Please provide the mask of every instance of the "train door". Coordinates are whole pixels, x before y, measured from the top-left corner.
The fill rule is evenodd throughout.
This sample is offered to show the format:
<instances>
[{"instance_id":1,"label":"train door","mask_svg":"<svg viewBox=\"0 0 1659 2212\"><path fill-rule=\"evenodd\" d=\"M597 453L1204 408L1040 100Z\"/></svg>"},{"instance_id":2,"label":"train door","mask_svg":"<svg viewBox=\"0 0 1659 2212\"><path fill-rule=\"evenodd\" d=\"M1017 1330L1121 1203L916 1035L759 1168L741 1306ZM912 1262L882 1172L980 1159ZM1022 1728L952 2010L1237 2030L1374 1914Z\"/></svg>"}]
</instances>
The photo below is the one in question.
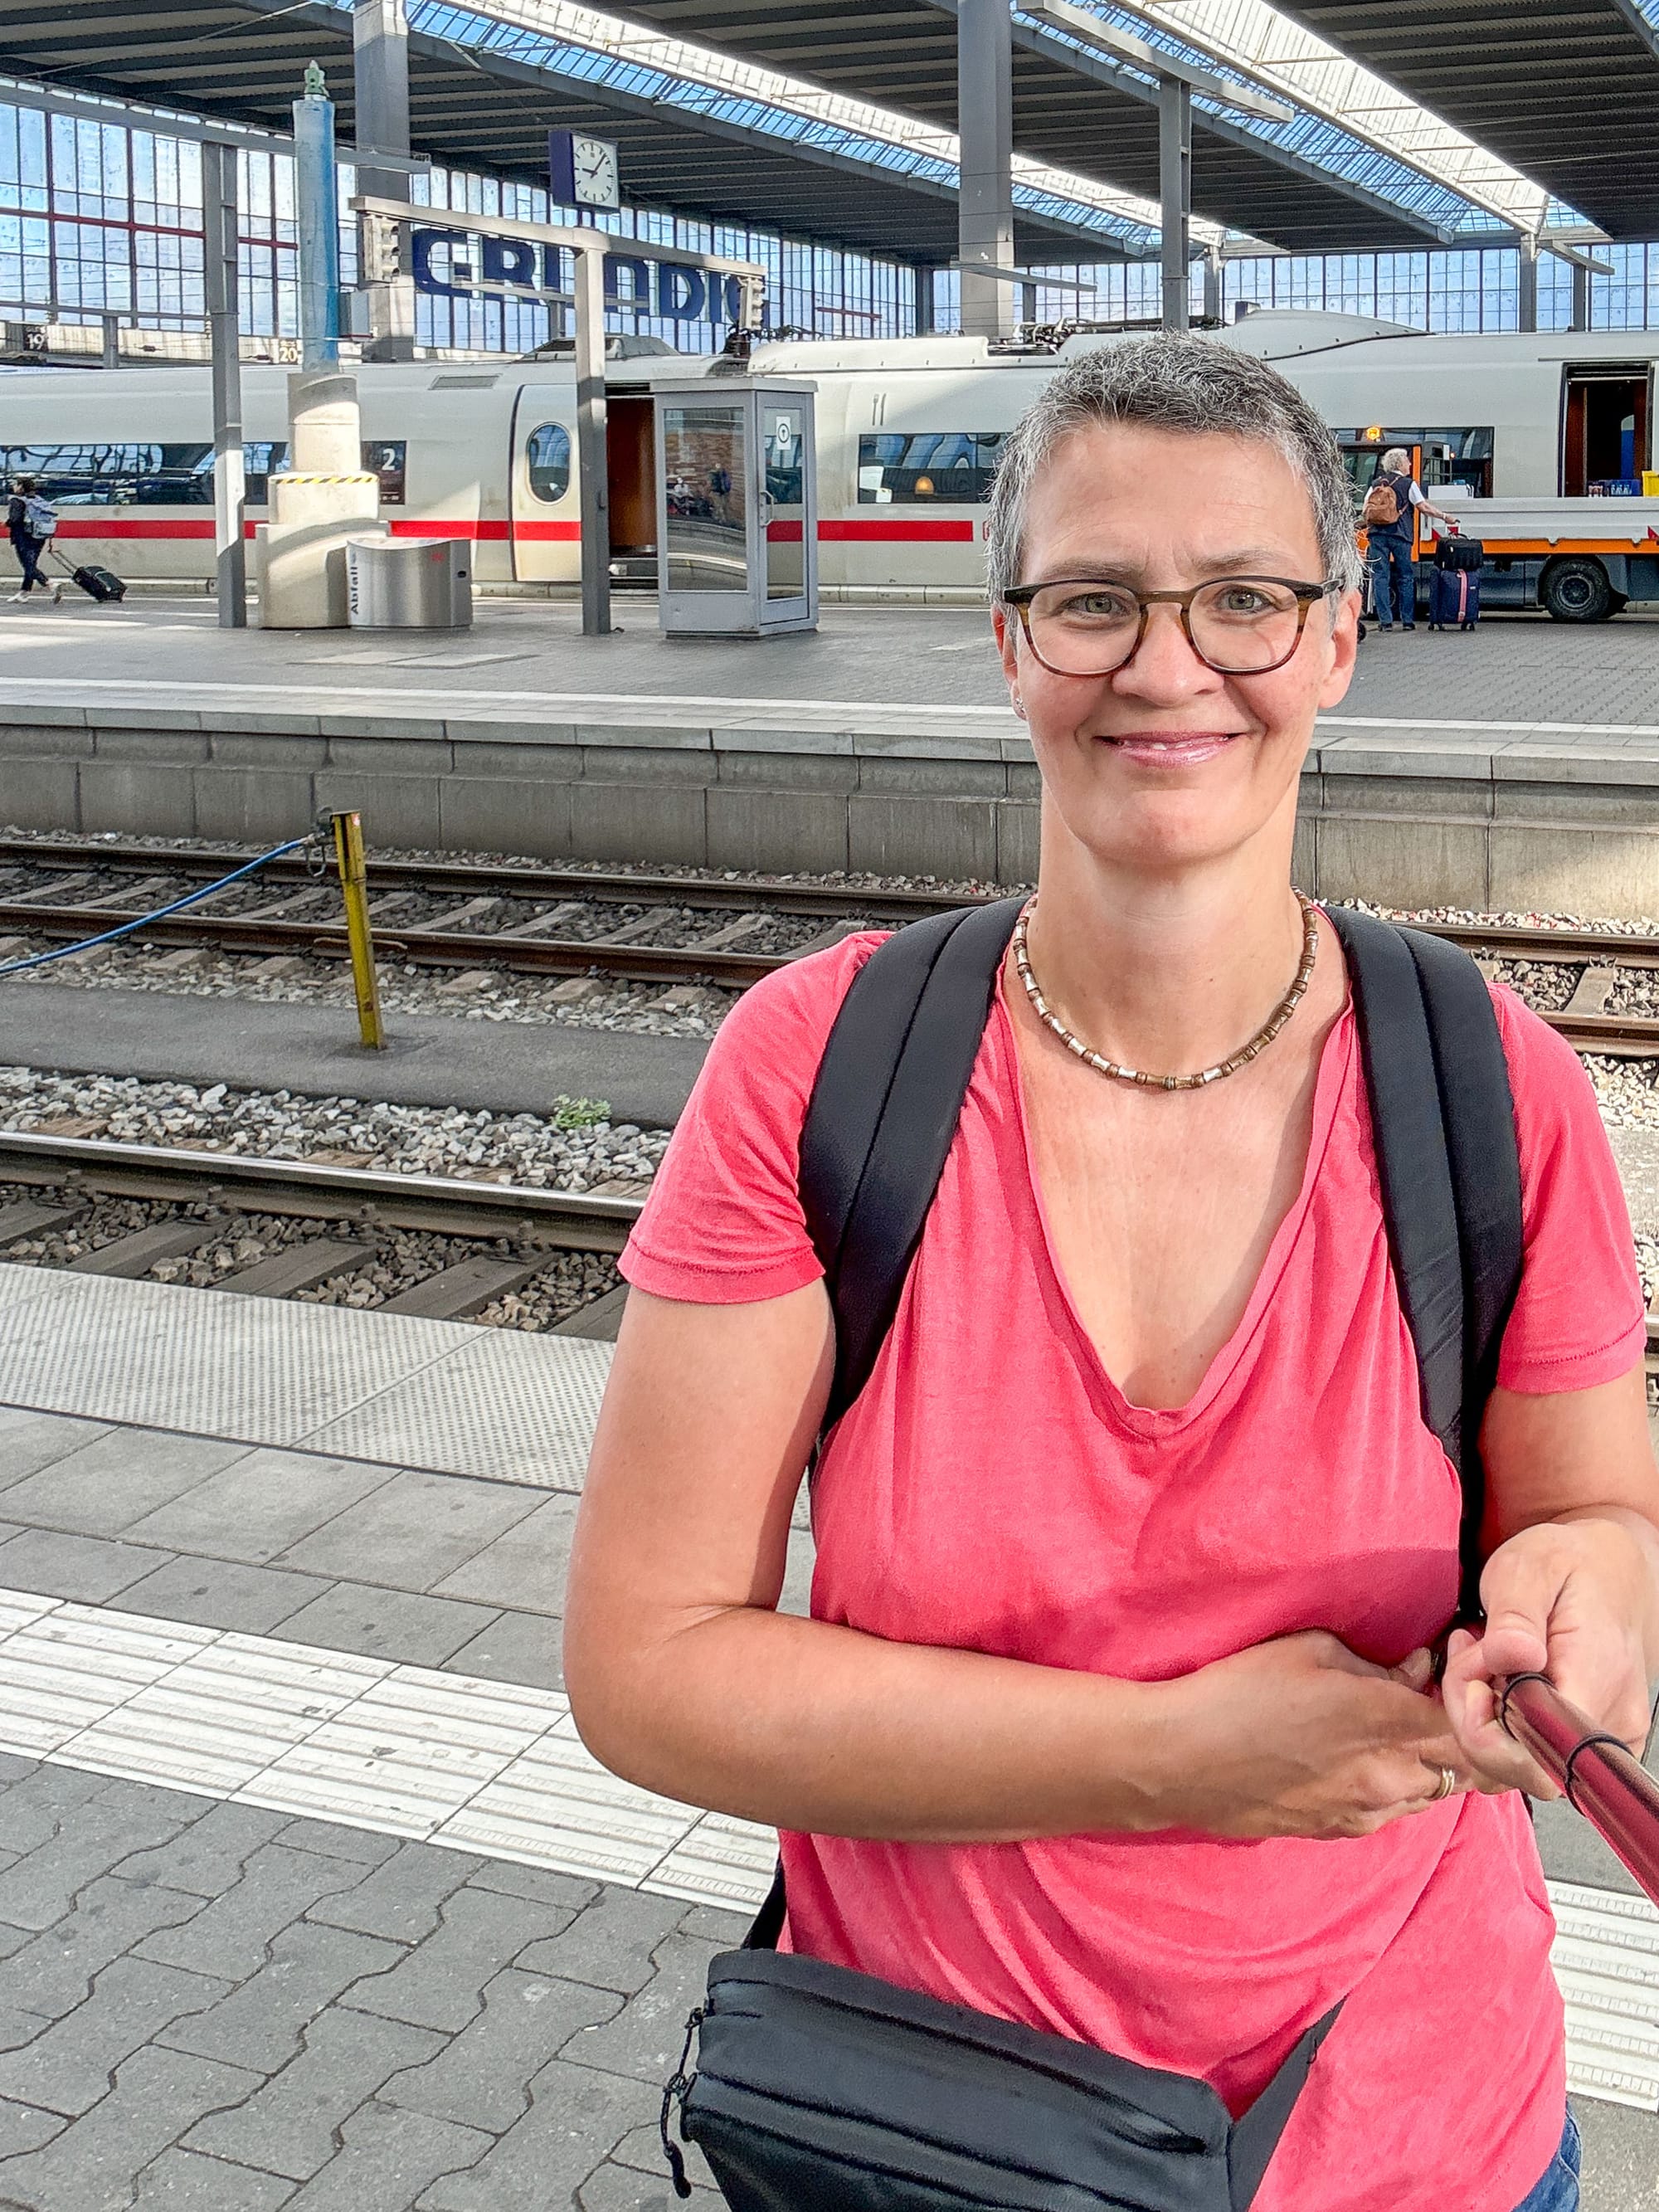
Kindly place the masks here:
<instances>
[{"instance_id":1,"label":"train door","mask_svg":"<svg viewBox=\"0 0 1659 2212\"><path fill-rule=\"evenodd\" d=\"M1639 493L1642 471L1650 466L1650 368L1646 363L1613 363L1566 368L1564 373L1560 490L1570 498L1609 489Z\"/></svg>"},{"instance_id":2,"label":"train door","mask_svg":"<svg viewBox=\"0 0 1659 2212\"><path fill-rule=\"evenodd\" d=\"M611 391L607 397L607 474L611 575L615 582L656 587L657 576L655 448L653 401L650 392Z\"/></svg>"},{"instance_id":3,"label":"train door","mask_svg":"<svg viewBox=\"0 0 1659 2212\"><path fill-rule=\"evenodd\" d=\"M521 386L515 397L509 433L507 524L510 580L520 582L568 582L579 576L580 508L574 448L574 398L571 387Z\"/></svg>"}]
</instances>

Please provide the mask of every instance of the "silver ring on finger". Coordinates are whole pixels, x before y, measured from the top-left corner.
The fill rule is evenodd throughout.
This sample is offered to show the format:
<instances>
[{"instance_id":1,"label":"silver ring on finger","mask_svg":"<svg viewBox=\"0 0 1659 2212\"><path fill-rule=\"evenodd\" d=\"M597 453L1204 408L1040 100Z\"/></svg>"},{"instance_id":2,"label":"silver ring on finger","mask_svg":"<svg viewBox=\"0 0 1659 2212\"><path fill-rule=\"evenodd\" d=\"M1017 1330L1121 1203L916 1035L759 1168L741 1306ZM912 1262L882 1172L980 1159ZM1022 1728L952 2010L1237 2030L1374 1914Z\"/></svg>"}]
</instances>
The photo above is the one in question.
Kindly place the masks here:
<instances>
[{"instance_id":1,"label":"silver ring on finger","mask_svg":"<svg viewBox=\"0 0 1659 2212\"><path fill-rule=\"evenodd\" d=\"M1449 1796L1456 1786L1456 1773L1453 1767L1443 1765L1438 1769L1438 1781L1429 1802L1439 1802Z\"/></svg>"}]
</instances>

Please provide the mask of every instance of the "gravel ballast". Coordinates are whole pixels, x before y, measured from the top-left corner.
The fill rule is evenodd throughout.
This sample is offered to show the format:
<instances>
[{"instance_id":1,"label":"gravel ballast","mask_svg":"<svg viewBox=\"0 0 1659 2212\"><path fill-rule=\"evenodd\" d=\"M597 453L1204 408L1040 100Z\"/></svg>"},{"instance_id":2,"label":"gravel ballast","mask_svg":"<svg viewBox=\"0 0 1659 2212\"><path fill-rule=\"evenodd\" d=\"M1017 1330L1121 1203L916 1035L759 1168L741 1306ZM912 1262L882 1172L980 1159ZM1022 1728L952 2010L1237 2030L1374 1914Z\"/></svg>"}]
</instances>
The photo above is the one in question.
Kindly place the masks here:
<instances>
[{"instance_id":1,"label":"gravel ballast","mask_svg":"<svg viewBox=\"0 0 1659 2212\"><path fill-rule=\"evenodd\" d=\"M330 1163L414 1174L484 1176L538 1188L637 1193L647 1188L667 1143L666 1133L611 1123L599 1109L604 1102L550 1100L548 1115L502 1115L273 1092L153 1082L105 1076L57 1075L12 1066L0 1068L0 1127L161 1146L198 1146L237 1156L284 1160L325 1159Z\"/></svg>"}]
</instances>

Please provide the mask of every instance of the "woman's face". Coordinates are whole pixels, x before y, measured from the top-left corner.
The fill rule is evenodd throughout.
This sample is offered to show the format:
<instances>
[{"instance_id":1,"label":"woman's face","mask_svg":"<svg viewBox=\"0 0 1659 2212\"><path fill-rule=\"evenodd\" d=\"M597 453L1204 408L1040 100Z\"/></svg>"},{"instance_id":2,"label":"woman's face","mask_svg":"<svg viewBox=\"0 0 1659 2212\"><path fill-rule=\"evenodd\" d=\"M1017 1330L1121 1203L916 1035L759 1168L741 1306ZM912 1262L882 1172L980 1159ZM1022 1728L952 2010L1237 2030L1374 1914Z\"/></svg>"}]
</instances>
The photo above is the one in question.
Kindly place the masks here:
<instances>
[{"instance_id":1,"label":"woman's face","mask_svg":"<svg viewBox=\"0 0 1659 2212\"><path fill-rule=\"evenodd\" d=\"M1014 611L997 605L992 614L1012 697L1024 710L1048 804L1073 837L1102 860L1128 866L1172 866L1218 858L1244 844L1283 809L1293 814L1298 778L1317 713L1343 698L1353 672L1358 594L1315 604L1296 651L1285 664L1263 675L1222 675L1208 667L1188 646L1176 607L1155 606L1133 659L1106 677L1054 674L1037 661ZM1226 434L1192 434L1115 424L1078 433L1054 449L1031 489L1019 581L1108 579L1140 591L1184 590L1213 578L1245 574L1315 584L1325 580L1310 497L1285 460L1267 443Z\"/></svg>"}]
</instances>

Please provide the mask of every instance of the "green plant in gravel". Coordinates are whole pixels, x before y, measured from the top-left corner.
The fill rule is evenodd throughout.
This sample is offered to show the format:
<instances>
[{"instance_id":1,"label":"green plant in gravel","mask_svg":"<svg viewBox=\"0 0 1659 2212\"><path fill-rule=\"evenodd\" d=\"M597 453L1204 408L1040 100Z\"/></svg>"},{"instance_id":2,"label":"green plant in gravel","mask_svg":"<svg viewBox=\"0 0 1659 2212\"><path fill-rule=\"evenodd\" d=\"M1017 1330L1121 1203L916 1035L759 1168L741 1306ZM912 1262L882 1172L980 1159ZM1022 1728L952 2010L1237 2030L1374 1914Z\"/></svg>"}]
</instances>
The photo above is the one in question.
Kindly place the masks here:
<instances>
[{"instance_id":1,"label":"green plant in gravel","mask_svg":"<svg viewBox=\"0 0 1659 2212\"><path fill-rule=\"evenodd\" d=\"M550 1118L554 1127L562 1131L574 1131L593 1127L609 1121L611 1110L609 1102L559 1094L551 1102Z\"/></svg>"}]
</instances>

